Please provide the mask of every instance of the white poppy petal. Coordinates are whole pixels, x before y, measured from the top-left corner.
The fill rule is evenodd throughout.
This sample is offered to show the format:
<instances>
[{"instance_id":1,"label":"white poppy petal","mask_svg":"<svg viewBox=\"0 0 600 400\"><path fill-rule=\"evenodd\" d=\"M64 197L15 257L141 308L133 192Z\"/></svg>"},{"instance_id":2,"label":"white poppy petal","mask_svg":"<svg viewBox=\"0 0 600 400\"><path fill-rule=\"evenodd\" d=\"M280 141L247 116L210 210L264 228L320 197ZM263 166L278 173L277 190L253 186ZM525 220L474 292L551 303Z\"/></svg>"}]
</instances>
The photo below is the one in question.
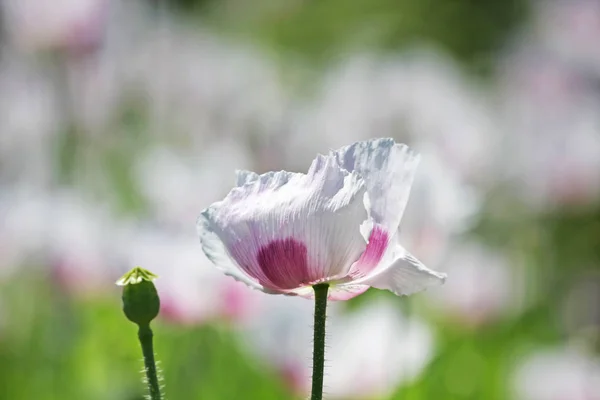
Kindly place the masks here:
<instances>
[{"instance_id":1,"label":"white poppy petal","mask_svg":"<svg viewBox=\"0 0 600 400\"><path fill-rule=\"evenodd\" d=\"M358 284L343 284L341 285L336 285L332 287L329 292L328 298L329 300L338 301L348 300L357 296L363 293L369 289L370 285Z\"/></svg>"},{"instance_id":2,"label":"white poppy petal","mask_svg":"<svg viewBox=\"0 0 600 400\"><path fill-rule=\"evenodd\" d=\"M237 171L237 185L223 201L214 204L203 212L197 223L205 253L228 274L266 292L313 298L312 285L323 282L331 283L329 298L334 301L348 299L363 293L370 286L390 290L398 294L410 294L443 281L446 276L429 270L397 244L398 229L408 198L419 156L405 145L397 144L391 139L377 139L357 143L332 152L327 156L318 156L312 164L307 174L279 171L261 175L248 171Z\"/></svg>"},{"instance_id":3,"label":"white poppy petal","mask_svg":"<svg viewBox=\"0 0 600 400\"><path fill-rule=\"evenodd\" d=\"M276 292L293 294L293 290L319 282L342 278L364 251L366 244L360 233L359 227L368 217L362 201L366 188L360 175L343 170L332 157L318 156L307 174L290 173L284 171L260 175L244 172L238 173L238 182L241 186L234 188L224 200L214 204L203 212L197 223L203 247L208 257L227 271L232 272L231 263L264 288Z\"/></svg>"},{"instance_id":4,"label":"white poppy petal","mask_svg":"<svg viewBox=\"0 0 600 400\"><path fill-rule=\"evenodd\" d=\"M342 167L348 171L358 173L364 180L367 188L368 198L367 208L370 216L376 224L380 225L392 236L398 228L409 197L410 190L416 170L420 160L420 156L405 145L395 143L391 137L359 142L338 150L333 153Z\"/></svg>"},{"instance_id":5,"label":"white poppy petal","mask_svg":"<svg viewBox=\"0 0 600 400\"><path fill-rule=\"evenodd\" d=\"M443 284L446 278L446 274L433 271L424 266L421 262L397 244L395 251L397 257L393 263L370 276L355 282L355 284L365 284L375 288L389 290L398 295L409 295L424 290L429 287Z\"/></svg>"},{"instance_id":6,"label":"white poppy petal","mask_svg":"<svg viewBox=\"0 0 600 400\"><path fill-rule=\"evenodd\" d=\"M257 290L269 292L253 278L249 276L235 264L229 256L224 244L220 239L210 228L210 221L202 216L198 218L197 226L203 250L208 259L212 261L217 267L227 275L232 277L236 280L242 282L252 288Z\"/></svg>"},{"instance_id":7,"label":"white poppy petal","mask_svg":"<svg viewBox=\"0 0 600 400\"><path fill-rule=\"evenodd\" d=\"M348 300L361 294L368 290L370 286L365 284L341 283L336 283L331 285L328 291L328 300L333 301ZM292 291L289 293L308 299L314 299L314 290L311 286L306 286Z\"/></svg>"},{"instance_id":8,"label":"white poppy petal","mask_svg":"<svg viewBox=\"0 0 600 400\"><path fill-rule=\"evenodd\" d=\"M244 170L236 170L236 187L241 187L247 184L249 184L256 181L260 179L260 175L252 171Z\"/></svg>"}]
</instances>

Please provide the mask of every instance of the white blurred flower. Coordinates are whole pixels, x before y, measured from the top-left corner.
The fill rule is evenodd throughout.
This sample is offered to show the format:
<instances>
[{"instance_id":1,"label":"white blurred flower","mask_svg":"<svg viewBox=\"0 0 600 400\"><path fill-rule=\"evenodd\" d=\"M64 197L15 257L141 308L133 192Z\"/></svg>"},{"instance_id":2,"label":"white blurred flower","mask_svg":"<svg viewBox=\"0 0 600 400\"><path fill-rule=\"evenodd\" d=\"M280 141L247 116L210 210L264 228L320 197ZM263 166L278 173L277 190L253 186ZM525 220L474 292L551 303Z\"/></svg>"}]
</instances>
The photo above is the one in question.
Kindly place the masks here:
<instances>
[{"instance_id":1,"label":"white blurred flower","mask_svg":"<svg viewBox=\"0 0 600 400\"><path fill-rule=\"evenodd\" d=\"M510 68L505 71L504 86L505 121L507 151L511 153L511 163L506 162L505 153L498 153L498 163L516 186L517 192L529 205L543 210L565 205L588 205L600 198L600 119L597 110L600 105L600 97L583 77L551 57L532 55L525 53L515 55Z\"/></svg>"},{"instance_id":2,"label":"white blurred flower","mask_svg":"<svg viewBox=\"0 0 600 400\"><path fill-rule=\"evenodd\" d=\"M405 125L398 130L401 135L404 129L413 139L415 147L433 146L447 167L455 171L462 179L479 180L485 178L489 168L489 155L495 149L497 133L488 94L476 80L467 76L453 60L441 53L428 50L417 50L405 54L403 69L397 68L394 62L385 65L387 79L381 83L381 87L392 95L393 102L401 105Z\"/></svg>"},{"instance_id":3,"label":"white blurred flower","mask_svg":"<svg viewBox=\"0 0 600 400\"><path fill-rule=\"evenodd\" d=\"M185 229L189 228L191 221L195 221L198 209L204 207L217 200L227 193L235 179L234 170L238 168L252 168L252 161L247 149L237 141L223 139L207 146L192 157L183 152L178 152L164 147L151 150L139 158L135 167L136 180L142 193L146 198L152 208L152 214L158 218L161 223Z\"/></svg>"},{"instance_id":4,"label":"white blurred flower","mask_svg":"<svg viewBox=\"0 0 600 400\"><path fill-rule=\"evenodd\" d=\"M369 303L354 313L334 318L330 321L331 330L329 343L330 347L327 357L328 362L326 372L326 393L333 398L346 399L350 397L364 398L383 397L391 395L400 385L408 383L417 377L427 364L433 354L433 335L426 323L416 317L406 317L393 301L381 300Z\"/></svg>"},{"instance_id":5,"label":"white blurred flower","mask_svg":"<svg viewBox=\"0 0 600 400\"><path fill-rule=\"evenodd\" d=\"M338 303L329 303L328 308L328 330L324 390L327 398L345 399L350 398L372 398L389 395L400 386L416 378L427 364L433 353L433 337L430 328L422 321L415 317L406 317L398 308L395 302L388 300L376 300L351 313L343 313ZM273 299L263 295L261 299L258 317L241 330L242 341L261 358L262 362L269 362L277 369L294 389L302 393L309 392L311 377L311 353L313 305L294 298Z\"/></svg>"},{"instance_id":6,"label":"white blurred flower","mask_svg":"<svg viewBox=\"0 0 600 400\"><path fill-rule=\"evenodd\" d=\"M19 180L42 186L48 183L52 175L53 149L52 145L59 126L59 120L55 103L53 89L47 77L10 51L6 51L1 56L7 60L0 64L0 179L12 181Z\"/></svg>"},{"instance_id":7,"label":"white blurred flower","mask_svg":"<svg viewBox=\"0 0 600 400\"><path fill-rule=\"evenodd\" d=\"M275 370L292 390L304 393L308 391L310 386L312 347L311 349L314 305L299 298L289 297L275 298L259 292L254 292L258 294L254 317L237 326L240 340L250 354L257 358L257 362L264 366ZM327 312L329 322L339 309L339 305L329 302Z\"/></svg>"},{"instance_id":8,"label":"white blurred flower","mask_svg":"<svg viewBox=\"0 0 600 400\"><path fill-rule=\"evenodd\" d=\"M463 323L470 325L479 325L502 317L519 305L523 288L521 280L504 255L476 242L452 243L442 263L438 267L453 277L439 290L427 294L434 306Z\"/></svg>"},{"instance_id":9,"label":"white blurred flower","mask_svg":"<svg viewBox=\"0 0 600 400\"><path fill-rule=\"evenodd\" d=\"M517 400L600 400L600 359L577 348L565 347L557 347L535 352L520 360L520 364L516 369L513 381L513 386Z\"/></svg>"},{"instance_id":10,"label":"white blurred flower","mask_svg":"<svg viewBox=\"0 0 600 400\"><path fill-rule=\"evenodd\" d=\"M51 209L46 196L38 191L24 190L6 190L2 189L0 200L0 278L7 278L16 268L26 265L39 263L43 258L46 237L43 228L43 222L49 214Z\"/></svg>"},{"instance_id":11,"label":"white blurred flower","mask_svg":"<svg viewBox=\"0 0 600 400\"><path fill-rule=\"evenodd\" d=\"M325 75L321 91L299 108L298 117L292 130L288 156L295 167L307 162L314 153L338 147L347 142L383 136L390 136L418 147L423 143L434 145L448 165L464 176L478 177L485 173L489 159L489 153L494 147L494 127L488 98L475 82L467 79L451 59L437 52L425 50L414 51L397 56L382 57L360 54L344 60ZM311 135L315 140L307 140L307 135Z\"/></svg>"},{"instance_id":12,"label":"white blurred flower","mask_svg":"<svg viewBox=\"0 0 600 400\"><path fill-rule=\"evenodd\" d=\"M326 72L319 90L311 96L299 102L292 117L289 141L289 146L285 149L287 165L292 169L299 168L311 161L315 153L322 153L334 148L338 148L349 142L364 140L377 136L391 136L392 133L376 129L376 122L383 117L389 118L387 108L381 109L376 97L376 79L378 63L370 57L363 55L344 60L341 64Z\"/></svg>"},{"instance_id":13,"label":"white blurred flower","mask_svg":"<svg viewBox=\"0 0 600 400\"><path fill-rule=\"evenodd\" d=\"M118 273L119 269L117 233L120 229L116 219L111 216L109 212L100 205L75 193L59 193L51 197L48 206L48 213L39 221L46 243L47 261L51 267L55 277L64 289L77 295L86 296L106 293L112 286L114 282L114 275Z\"/></svg>"},{"instance_id":14,"label":"white blurred flower","mask_svg":"<svg viewBox=\"0 0 600 400\"><path fill-rule=\"evenodd\" d=\"M185 29L166 18L163 27L148 31L129 56L128 74L131 81L136 83L150 101L151 113L155 119L156 133L168 132L168 136L185 137L200 149L206 139L227 137L243 142L253 135L268 136L274 135L281 125L283 111L288 102L282 87L275 64L269 60L268 55L249 45L236 44L202 29Z\"/></svg>"},{"instance_id":15,"label":"white blurred flower","mask_svg":"<svg viewBox=\"0 0 600 400\"><path fill-rule=\"evenodd\" d=\"M596 0L552 0L548 1L535 2L535 8L534 33L541 46L554 53L578 69L594 75L600 78L600 53L597 49L597 44L600 39L600 3Z\"/></svg>"},{"instance_id":16,"label":"white blurred flower","mask_svg":"<svg viewBox=\"0 0 600 400\"><path fill-rule=\"evenodd\" d=\"M75 192L64 191L55 193L45 193L37 191L22 190L3 196L0 200L1 217L2 221L0 232L0 269L5 273L22 266L46 268L50 274L65 290L78 295L92 295L104 292L112 286L114 279L110 272L118 272L117 253L113 240L116 224L107 211L96 204L92 204Z\"/></svg>"},{"instance_id":17,"label":"white blurred flower","mask_svg":"<svg viewBox=\"0 0 600 400\"><path fill-rule=\"evenodd\" d=\"M403 242L417 254L422 255L423 261L426 265L440 265L453 239L471 227L481 205L481 195L470 185L466 184L457 171L448 166L437 150L430 146L424 146L422 150L424 155L415 179L401 229L400 237Z\"/></svg>"}]
</instances>

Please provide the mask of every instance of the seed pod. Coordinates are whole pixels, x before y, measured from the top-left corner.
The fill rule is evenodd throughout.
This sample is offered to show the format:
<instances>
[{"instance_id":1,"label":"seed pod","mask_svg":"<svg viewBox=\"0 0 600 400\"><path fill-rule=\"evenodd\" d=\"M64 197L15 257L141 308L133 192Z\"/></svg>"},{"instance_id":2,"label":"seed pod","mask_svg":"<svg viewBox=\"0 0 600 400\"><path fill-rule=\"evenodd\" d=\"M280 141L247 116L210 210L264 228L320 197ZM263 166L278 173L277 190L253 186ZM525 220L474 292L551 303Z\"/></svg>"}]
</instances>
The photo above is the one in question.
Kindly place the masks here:
<instances>
[{"instance_id":1,"label":"seed pod","mask_svg":"<svg viewBox=\"0 0 600 400\"><path fill-rule=\"evenodd\" d=\"M123 302L123 310L127 318L140 326L147 326L158 315L160 307L160 300L155 286L153 281L158 277L150 272L139 267L136 267L122 277L117 283L117 285L124 286L122 298Z\"/></svg>"}]
</instances>

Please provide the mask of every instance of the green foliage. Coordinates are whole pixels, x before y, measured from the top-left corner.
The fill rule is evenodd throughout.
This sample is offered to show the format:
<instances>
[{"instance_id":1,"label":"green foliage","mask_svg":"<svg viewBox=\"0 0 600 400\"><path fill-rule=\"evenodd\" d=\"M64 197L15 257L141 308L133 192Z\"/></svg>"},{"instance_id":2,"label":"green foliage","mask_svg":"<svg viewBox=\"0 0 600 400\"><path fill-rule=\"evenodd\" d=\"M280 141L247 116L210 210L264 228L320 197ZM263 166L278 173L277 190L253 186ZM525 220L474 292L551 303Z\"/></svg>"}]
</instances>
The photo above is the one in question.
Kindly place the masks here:
<instances>
[{"instance_id":1,"label":"green foliage","mask_svg":"<svg viewBox=\"0 0 600 400\"><path fill-rule=\"evenodd\" d=\"M72 298L45 276L35 277L23 275L11 285L0 288L1 301L11 305L5 318L7 325L0 337L0 399L68 400L73 399L107 400L142 400L145 393L141 383L140 362L141 356L136 334L137 328L123 317L119 310L117 290L111 299L96 298L83 301ZM178 327L159 324L155 329L155 350L160 356L159 368L163 373L166 398L192 400L241 399L281 400L294 398L275 377L274 372L259 364L241 349L231 329L225 325L217 324L201 327Z\"/></svg>"},{"instance_id":2,"label":"green foliage","mask_svg":"<svg viewBox=\"0 0 600 400\"><path fill-rule=\"evenodd\" d=\"M206 1L181 0L174 2L188 12L195 10L206 22L252 37L256 37L286 54L298 54L314 61L332 61L340 54L357 49L375 50L393 50L423 42L439 47L476 69L490 68L490 53L498 49L521 22L526 18L528 1L522 0L334 0L283 2L261 1L253 2L251 7L240 4L241 11L233 7L218 7L223 3Z\"/></svg>"}]
</instances>

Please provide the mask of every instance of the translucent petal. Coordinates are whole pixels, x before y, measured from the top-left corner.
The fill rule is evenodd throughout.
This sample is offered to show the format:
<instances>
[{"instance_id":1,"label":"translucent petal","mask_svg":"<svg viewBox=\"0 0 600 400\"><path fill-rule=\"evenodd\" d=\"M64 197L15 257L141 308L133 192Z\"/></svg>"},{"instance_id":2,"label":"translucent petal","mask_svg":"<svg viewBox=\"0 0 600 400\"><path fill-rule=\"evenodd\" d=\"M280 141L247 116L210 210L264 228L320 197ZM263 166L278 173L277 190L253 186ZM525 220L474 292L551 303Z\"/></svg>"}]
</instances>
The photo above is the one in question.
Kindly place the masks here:
<instances>
[{"instance_id":1,"label":"translucent petal","mask_svg":"<svg viewBox=\"0 0 600 400\"><path fill-rule=\"evenodd\" d=\"M384 138L358 142L338 150L333 153L341 167L350 172L357 172L365 182L368 194L367 205L368 212L374 223L382 226L392 236L398 228L409 197L410 190L419 161L421 157L404 144L396 144L392 138Z\"/></svg>"},{"instance_id":2,"label":"translucent petal","mask_svg":"<svg viewBox=\"0 0 600 400\"><path fill-rule=\"evenodd\" d=\"M373 274L355 282L357 284L365 284L375 288L389 290L398 295L409 295L424 290L429 287L443 284L446 278L445 274L433 271L424 266L421 262L397 244L395 251L396 259L388 266L380 269Z\"/></svg>"}]
</instances>

